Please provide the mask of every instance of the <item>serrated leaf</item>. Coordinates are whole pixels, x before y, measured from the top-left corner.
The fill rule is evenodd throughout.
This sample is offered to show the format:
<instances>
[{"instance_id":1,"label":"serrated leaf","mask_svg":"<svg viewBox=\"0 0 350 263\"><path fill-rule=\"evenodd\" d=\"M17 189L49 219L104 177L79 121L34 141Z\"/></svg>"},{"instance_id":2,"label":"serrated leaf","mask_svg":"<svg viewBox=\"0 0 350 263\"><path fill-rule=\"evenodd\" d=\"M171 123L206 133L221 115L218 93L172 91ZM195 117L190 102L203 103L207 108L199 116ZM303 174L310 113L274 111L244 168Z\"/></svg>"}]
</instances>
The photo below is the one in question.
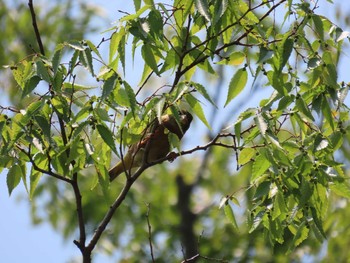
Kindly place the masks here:
<instances>
[{"instance_id":1,"label":"serrated leaf","mask_svg":"<svg viewBox=\"0 0 350 263\"><path fill-rule=\"evenodd\" d=\"M30 178L30 193L29 191L30 199L32 199L33 198L35 190L37 186L42 175L42 173L34 169L34 167L33 166L31 171ZM39 153L35 155L33 159L37 167L41 169L46 170L48 169L48 159L46 155L41 153Z\"/></svg>"},{"instance_id":2,"label":"serrated leaf","mask_svg":"<svg viewBox=\"0 0 350 263\"><path fill-rule=\"evenodd\" d=\"M41 78L40 77L35 75L36 76L32 76L29 80L26 81L23 89L22 98L23 98L29 94L36 88L38 84L41 80Z\"/></svg>"},{"instance_id":3,"label":"serrated leaf","mask_svg":"<svg viewBox=\"0 0 350 263\"><path fill-rule=\"evenodd\" d=\"M102 88L102 93L101 100L103 100L107 98L111 93L115 87L118 81L118 75L116 74L114 74L112 75L104 81Z\"/></svg>"},{"instance_id":4,"label":"serrated leaf","mask_svg":"<svg viewBox=\"0 0 350 263\"><path fill-rule=\"evenodd\" d=\"M324 40L324 29L322 19L317 15L313 15L312 18L319 39Z\"/></svg>"},{"instance_id":5,"label":"serrated leaf","mask_svg":"<svg viewBox=\"0 0 350 263\"><path fill-rule=\"evenodd\" d=\"M85 48L80 54L80 60L84 66L88 69L92 76L96 75L94 73L94 72L92 60L92 56L90 48Z\"/></svg>"},{"instance_id":6,"label":"serrated leaf","mask_svg":"<svg viewBox=\"0 0 350 263\"><path fill-rule=\"evenodd\" d=\"M273 51L268 49L265 47L261 47L260 50L259 54L259 58L257 62L258 64L266 62L268 59L272 58L274 53Z\"/></svg>"},{"instance_id":7,"label":"serrated leaf","mask_svg":"<svg viewBox=\"0 0 350 263\"><path fill-rule=\"evenodd\" d=\"M198 11L207 21L208 22L210 22L211 18L211 17L209 9L209 5L207 0L196 0L195 3L195 5Z\"/></svg>"},{"instance_id":8,"label":"serrated leaf","mask_svg":"<svg viewBox=\"0 0 350 263\"><path fill-rule=\"evenodd\" d=\"M118 154L118 152L115 144L115 140L114 140L112 132L103 124L97 124L96 127L101 137L106 144L111 148L114 153Z\"/></svg>"},{"instance_id":9,"label":"serrated leaf","mask_svg":"<svg viewBox=\"0 0 350 263\"><path fill-rule=\"evenodd\" d=\"M249 228L249 233L251 233L260 225L263 220L264 212L262 212L262 211L258 213L254 218L250 229Z\"/></svg>"},{"instance_id":10,"label":"serrated leaf","mask_svg":"<svg viewBox=\"0 0 350 263\"><path fill-rule=\"evenodd\" d=\"M258 154L260 155L257 155L253 163L252 170L252 174L251 181L253 181L255 180L266 172L271 165L271 164L267 158L262 154Z\"/></svg>"},{"instance_id":11,"label":"serrated leaf","mask_svg":"<svg viewBox=\"0 0 350 263\"><path fill-rule=\"evenodd\" d=\"M10 196L12 192L19 183L23 175L22 176L22 171L21 167L17 164L14 164L9 170L7 176L7 185L9 194Z\"/></svg>"},{"instance_id":12,"label":"serrated leaf","mask_svg":"<svg viewBox=\"0 0 350 263\"><path fill-rule=\"evenodd\" d=\"M129 105L133 114L135 113L135 110L137 105L136 96L133 89L132 88L125 80L123 83L125 88L129 103Z\"/></svg>"},{"instance_id":13,"label":"serrated leaf","mask_svg":"<svg viewBox=\"0 0 350 263\"><path fill-rule=\"evenodd\" d=\"M125 49L126 41L126 37L125 33L124 33L121 38L119 43L118 44L118 53L120 61L122 65L124 76L126 75L125 68L126 67L125 64Z\"/></svg>"},{"instance_id":14,"label":"serrated leaf","mask_svg":"<svg viewBox=\"0 0 350 263\"><path fill-rule=\"evenodd\" d=\"M223 65L235 65L233 66L241 65L244 61L246 56L243 52L239 51L240 52L233 52L229 57L225 58L222 60L216 63L216 64Z\"/></svg>"},{"instance_id":15,"label":"serrated leaf","mask_svg":"<svg viewBox=\"0 0 350 263\"><path fill-rule=\"evenodd\" d=\"M64 45L62 44L58 44L56 47L55 52L52 57L52 69L54 74L56 74L62 58Z\"/></svg>"},{"instance_id":16,"label":"serrated leaf","mask_svg":"<svg viewBox=\"0 0 350 263\"><path fill-rule=\"evenodd\" d=\"M339 196L344 197L350 199L350 189L349 185L345 182L338 182L336 181L329 185L332 192L333 192Z\"/></svg>"},{"instance_id":17,"label":"serrated leaf","mask_svg":"<svg viewBox=\"0 0 350 263\"><path fill-rule=\"evenodd\" d=\"M340 132L337 131L335 132L329 137L332 145L332 148L334 151L340 148L343 144L343 134Z\"/></svg>"},{"instance_id":18,"label":"serrated leaf","mask_svg":"<svg viewBox=\"0 0 350 263\"><path fill-rule=\"evenodd\" d=\"M238 230L238 226L235 218L234 213L231 206L229 205L231 204L227 204L224 206L224 210L226 217L228 220L236 230Z\"/></svg>"},{"instance_id":19,"label":"serrated leaf","mask_svg":"<svg viewBox=\"0 0 350 263\"><path fill-rule=\"evenodd\" d=\"M38 76L42 79L49 83L51 82L51 79L47 69L47 67L45 67L44 63L40 60L36 62L36 71Z\"/></svg>"},{"instance_id":20,"label":"serrated leaf","mask_svg":"<svg viewBox=\"0 0 350 263\"><path fill-rule=\"evenodd\" d=\"M214 102L211 98L206 89L203 85L202 85L198 83L193 82L189 83L192 84L197 91L207 100L214 106L217 107Z\"/></svg>"},{"instance_id":21,"label":"serrated leaf","mask_svg":"<svg viewBox=\"0 0 350 263\"><path fill-rule=\"evenodd\" d=\"M311 120L314 121L314 118L311 112L307 106L305 102L302 98L297 98L295 103L298 111L300 111L302 113Z\"/></svg>"},{"instance_id":22,"label":"serrated leaf","mask_svg":"<svg viewBox=\"0 0 350 263\"><path fill-rule=\"evenodd\" d=\"M324 232L322 223L321 219L320 219L316 209L314 207L310 207L313 220L317 229L322 236L324 240L325 239L327 238L325 232Z\"/></svg>"},{"instance_id":23,"label":"serrated leaf","mask_svg":"<svg viewBox=\"0 0 350 263\"><path fill-rule=\"evenodd\" d=\"M275 197L273 208L272 216L272 220L274 220L277 218L279 218L281 220L285 219L286 215L286 206L283 195L280 191L278 191Z\"/></svg>"},{"instance_id":24,"label":"serrated leaf","mask_svg":"<svg viewBox=\"0 0 350 263\"><path fill-rule=\"evenodd\" d=\"M85 48L83 46L81 42L74 40L72 41L68 41L70 42L66 43L66 45L76 50L77 51L84 51Z\"/></svg>"},{"instance_id":25,"label":"serrated leaf","mask_svg":"<svg viewBox=\"0 0 350 263\"><path fill-rule=\"evenodd\" d=\"M341 33L336 40L336 42L338 42L346 38L349 38L350 34L350 32L348 31L342 31Z\"/></svg>"},{"instance_id":26,"label":"serrated leaf","mask_svg":"<svg viewBox=\"0 0 350 263\"><path fill-rule=\"evenodd\" d=\"M141 50L142 56L147 66L149 66L158 76L159 72L155 56L153 53L152 49L148 44L144 44Z\"/></svg>"},{"instance_id":27,"label":"serrated leaf","mask_svg":"<svg viewBox=\"0 0 350 263\"><path fill-rule=\"evenodd\" d=\"M241 150L238 157L238 163L239 165L243 165L251 161L251 159L255 156L256 152L253 148L245 148Z\"/></svg>"},{"instance_id":28,"label":"serrated leaf","mask_svg":"<svg viewBox=\"0 0 350 263\"><path fill-rule=\"evenodd\" d=\"M141 16L141 14L142 14L146 11L152 7L152 5L146 4L146 5L139 9L135 14L127 15L123 17L119 20L119 22L123 22L133 20Z\"/></svg>"},{"instance_id":29,"label":"serrated leaf","mask_svg":"<svg viewBox=\"0 0 350 263\"><path fill-rule=\"evenodd\" d=\"M286 37L281 44L281 48L279 50L280 54L279 55L279 64L278 71L281 72L283 68L286 64L293 50L293 46L294 44L293 39L286 35Z\"/></svg>"},{"instance_id":30,"label":"serrated leaf","mask_svg":"<svg viewBox=\"0 0 350 263\"><path fill-rule=\"evenodd\" d=\"M256 117L255 116L254 120L256 124L259 129L261 135L264 136L266 135L266 130L267 132L268 127L267 123L261 113L258 113Z\"/></svg>"},{"instance_id":31,"label":"serrated leaf","mask_svg":"<svg viewBox=\"0 0 350 263\"><path fill-rule=\"evenodd\" d=\"M299 245L307 238L309 233L309 229L306 227L305 226L305 222L302 222L301 225L300 225L296 228L296 232L295 232L293 240L294 246L298 246Z\"/></svg>"},{"instance_id":32,"label":"serrated leaf","mask_svg":"<svg viewBox=\"0 0 350 263\"><path fill-rule=\"evenodd\" d=\"M190 94L187 94L185 97L186 100L190 106L193 111L200 120L210 129L211 129L210 125L207 120L203 110L201 106L199 101L194 97Z\"/></svg>"},{"instance_id":33,"label":"serrated leaf","mask_svg":"<svg viewBox=\"0 0 350 263\"><path fill-rule=\"evenodd\" d=\"M103 60L103 59L99 51L95 45L89 40L84 40L86 44L87 44L91 51L93 51L99 58L99 59Z\"/></svg>"},{"instance_id":34,"label":"serrated leaf","mask_svg":"<svg viewBox=\"0 0 350 263\"><path fill-rule=\"evenodd\" d=\"M133 0L136 13L140 8L141 6L141 0Z\"/></svg>"},{"instance_id":35,"label":"serrated leaf","mask_svg":"<svg viewBox=\"0 0 350 263\"><path fill-rule=\"evenodd\" d=\"M230 82L229 87L227 98L224 106L227 106L237 95L241 93L244 88L246 84L248 79L248 75L246 69L244 68L237 70Z\"/></svg>"},{"instance_id":36,"label":"serrated leaf","mask_svg":"<svg viewBox=\"0 0 350 263\"><path fill-rule=\"evenodd\" d=\"M335 127L334 122L334 120L330 106L326 98L324 97L323 96L322 105L322 112L324 116L324 120L329 124L333 131L334 131Z\"/></svg>"},{"instance_id":37,"label":"serrated leaf","mask_svg":"<svg viewBox=\"0 0 350 263\"><path fill-rule=\"evenodd\" d=\"M214 13L213 24L216 24L219 20L224 14L228 6L228 0L219 0L221 1L216 1L214 8Z\"/></svg>"}]
</instances>

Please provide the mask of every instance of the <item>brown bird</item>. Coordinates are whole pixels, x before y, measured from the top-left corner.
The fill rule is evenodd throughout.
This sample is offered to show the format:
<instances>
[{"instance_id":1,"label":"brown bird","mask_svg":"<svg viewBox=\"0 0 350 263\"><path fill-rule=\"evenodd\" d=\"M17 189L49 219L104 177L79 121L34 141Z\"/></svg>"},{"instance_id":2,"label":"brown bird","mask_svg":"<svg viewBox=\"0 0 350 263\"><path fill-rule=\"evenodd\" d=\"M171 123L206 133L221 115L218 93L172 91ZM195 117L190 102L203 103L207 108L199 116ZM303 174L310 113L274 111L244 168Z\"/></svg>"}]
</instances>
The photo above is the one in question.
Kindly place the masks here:
<instances>
[{"instance_id":1,"label":"brown bird","mask_svg":"<svg viewBox=\"0 0 350 263\"><path fill-rule=\"evenodd\" d=\"M138 143L131 145L127 153L123 158L123 162L119 161L109 172L110 181L112 181L118 176L125 171L130 171L131 168L140 167L143 161L146 147L147 147L148 151L146 163L151 163L167 156L170 151L170 145L168 136L169 132L176 134L180 141L181 139L190 126L193 117L188 111L181 111L179 114L179 122L177 122L174 116L168 114L161 116L160 124L157 118L153 121L155 126L150 127L143 138Z\"/></svg>"}]
</instances>

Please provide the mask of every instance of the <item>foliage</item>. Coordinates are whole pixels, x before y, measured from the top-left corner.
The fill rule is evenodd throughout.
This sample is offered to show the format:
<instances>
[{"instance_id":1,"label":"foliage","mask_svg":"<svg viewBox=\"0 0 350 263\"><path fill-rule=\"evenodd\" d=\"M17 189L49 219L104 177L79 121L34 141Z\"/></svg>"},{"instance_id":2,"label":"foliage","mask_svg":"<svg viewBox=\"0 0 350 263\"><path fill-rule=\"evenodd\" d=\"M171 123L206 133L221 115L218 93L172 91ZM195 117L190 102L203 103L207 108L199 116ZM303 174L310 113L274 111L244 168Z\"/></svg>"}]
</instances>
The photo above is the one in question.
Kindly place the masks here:
<instances>
[{"instance_id":1,"label":"foliage","mask_svg":"<svg viewBox=\"0 0 350 263\"><path fill-rule=\"evenodd\" d=\"M85 34L97 31L96 27L92 26L90 22L91 18L97 16L98 9L88 4L79 3L75 6L82 11L74 14L72 1L52 1L48 4L36 6L36 14L37 18L40 22L40 33L44 43L47 56L51 56L57 44L63 42L68 39L83 39ZM0 0L0 24L2 29L2 39L0 42L0 61L1 65L9 65L25 59L27 55L33 54L37 48L37 43L33 28L31 27L32 21L31 14L25 1L12 1ZM14 105L22 107L29 103L31 97L20 99L18 85L3 71L0 78L7 85L1 85L0 88L5 91L7 95Z\"/></svg>"},{"instance_id":2,"label":"foliage","mask_svg":"<svg viewBox=\"0 0 350 263\"><path fill-rule=\"evenodd\" d=\"M174 0L171 5L160 2L134 0L135 13L123 16L116 26L107 31L108 36L97 45L88 40L66 40L45 56L37 52L10 66L14 77L21 90L21 99L31 96L31 102L23 109L5 108L0 116L0 167L8 169L7 179L9 194L21 181L25 186L30 198L34 200L48 191L52 199L46 205L49 220L67 237L74 233L78 238L74 241L83 254L84 262L89 262L93 250L97 244L121 253L124 259L135 262L140 258L165 262L187 259L231 259L269 261L274 256L286 261L297 254L299 248L308 247L316 251L333 229L328 217L332 201L350 197L350 191L344 165L338 157L348 131L348 108L344 102L350 86L338 78L337 69L343 45L349 34L325 17L317 14L318 2L290 1L195 0L191 1ZM144 129L165 112L177 113L182 107L188 110L207 128L208 140L201 145L196 135L186 138L198 146L188 149L179 148L177 153L152 164L144 164L134 173L118 179L118 183L109 184L108 169L114 155L122 158L125 147L141 140ZM209 112L215 113L216 107L220 107L220 90L225 92L224 107L231 107L249 86L271 92L254 107L243 110L235 121L225 120L218 133L213 130ZM227 87L221 86L217 89L197 80L200 73L219 79L221 69L233 72ZM127 72L128 52L136 62L139 57L144 61L142 74L138 76ZM174 170L172 165L157 165L146 171L148 167L175 157L179 157L179 169ZM94 85L87 85L80 76L81 70L95 80ZM107 57L99 53L100 46L108 44L109 50ZM217 196L225 196L218 205ZM238 176L231 176L235 167Z\"/></svg>"}]
</instances>

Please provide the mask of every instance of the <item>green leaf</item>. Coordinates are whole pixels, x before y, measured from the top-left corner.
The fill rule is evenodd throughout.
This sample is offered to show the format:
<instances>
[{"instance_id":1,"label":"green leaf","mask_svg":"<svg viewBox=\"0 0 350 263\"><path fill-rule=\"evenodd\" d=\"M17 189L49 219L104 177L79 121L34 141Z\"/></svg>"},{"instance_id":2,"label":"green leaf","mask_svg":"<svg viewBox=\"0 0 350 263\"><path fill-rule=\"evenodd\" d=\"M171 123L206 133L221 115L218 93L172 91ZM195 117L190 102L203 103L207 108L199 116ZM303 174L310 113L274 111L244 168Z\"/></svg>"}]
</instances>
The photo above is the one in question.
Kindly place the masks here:
<instances>
[{"instance_id":1,"label":"green leaf","mask_svg":"<svg viewBox=\"0 0 350 263\"><path fill-rule=\"evenodd\" d=\"M68 103L65 98L64 98L60 96L55 96L55 97L51 99L51 103L54 108L55 112L59 114L61 118L68 122L70 120L68 119L69 115L67 113L69 109Z\"/></svg>"},{"instance_id":2,"label":"green leaf","mask_svg":"<svg viewBox=\"0 0 350 263\"><path fill-rule=\"evenodd\" d=\"M251 226L249 230L249 233L251 233L256 229L257 229L259 225L260 225L264 218L264 214L265 215L263 211L260 211L254 218Z\"/></svg>"},{"instance_id":3,"label":"green leaf","mask_svg":"<svg viewBox=\"0 0 350 263\"><path fill-rule=\"evenodd\" d=\"M119 31L113 33L111 37L109 48L109 62L110 64L113 60L116 54L120 44L122 41L122 45L126 46L125 45L125 29L124 27L120 27ZM124 41L121 40L124 38Z\"/></svg>"},{"instance_id":4,"label":"green leaf","mask_svg":"<svg viewBox=\"0 0 350 263\"><path fill-rule=\"evenodd\" d=\"M254 119L254 120L256 124L259 129L261 135L264 136L266 135L266 132L268 128L268 125L263 116L261 113L258 113Z\"/></svg>"},{"instance_id":5,"label":"green leaf","mask_svg":"<svg viewBox=\"0 0 350 263\"><path fill-rule=\"evenodd\" d=\"M142 56L144 60L145 61L147 66L149 66L158 76L159 72L157 62L154 54L153 53L151 46L147 44L144 44L142 47L141 52L142 50Z\"/></svg>"},{"instance_id":6,"label":"green leaf","mask_svg":"<svg viewBox=\"0 0 350 263\"><path fill-rule=\"evenodd\" d=\"M92 60L92 56L90 48L86 48L81 52L80 53L80 60L83 65L88 69L92 76L96 75L94 73L94 72Z\"/></svg>"},{"instance_id":7,"label":"green leaf","mask_svg":"<svg viewBox=\"0 0 350 263\"><path fill-rule=\"evenodd\" d=\"M115 140L114 140L112 132L103 124L97 124L96 127L101 137L107 145L111 148L114 153L118 154L118 152L115 144Z\"/></svg>"},{"instance_id":8,"label":"green leaf","mask_svg":"<svg viewBox=\"0 0 350 263\"><path fill-rule=\"evenodd\" d=\"M69 42L65 44L68 46L72 48L77 51L84 51L85 48L84 47L80 41L72 40L73 41L69 41Z\"/></svg>"},{"instance_id":9,"label":"green leaf","mask_svg":"<svg viewBox=\"0 0 350 263\"><path fill-rule=\"evenodd\" d=\"M99 51L95 45L89 40L84 40L85 44L88 45L88 46L90 49L92 51L97 55L99 59L103 60L103 59Z\"/></svg>"},{"instance_id":10,"label":"green leaf","mask_svg":"<svg viewBox=\"0 0 350 263\"><path fill-rule=\"evenodd\" d=\"M268 49L265 47L261 47L260 49L259 58L257 63L260 64L265 62L271 58L272 58L274 53L273 52L272 50Z\"/></svg>"},{"instance_id":11,"label":"green leaf","mask_svg":"<svg viewBox=\"0 0 350 263\"><path fill-rule=\"evenodd\" d=\"M17 164L15 164L10 168L8 173L7 176L7 185L9 194L10 196L13 190L19 183L22 177L23 176L21 167Z\"/></svg>"},{"instance_id":12,"label":"green leaf","mask_svg":"<svg viewBox=\"0 0 350 263\"><path fill-rule=\"evenodd\" d=\"M314 207L310 207L313 220L317 229L324 239L326 239L327 238L325 232L324 232L321 219L320 219L316 209Z\"/></svg>"},{"instance_id":13,"label":"green leaf","mask_svg":"<svg viewBox=\"0 0 350 263\"><path fill-rule=\"evenodd\" d=\"M120 34L122 33L120 40L117 47L118 47L118 53L120 60L120 61L122 65L124 75L125 77L125 50L126 40L125 29L119 31L121 32Z\"/></svg>"},{"instance_id":14,"label":"green leaf","mask_svg":"<svg viewBox=\"0 0 350 263\"><path fill-rule=\"evenodd\" d=\"M40 77L35 75L36 76L32 76L29 80L26 81L23 89L22 98L23 98L29 94L36 88L38 84L41 80L41 78Z\"/></svg>"},{"instance_id":15,"label":"green leaf","mask_svg":"<svg viewBox=\"0 0 350 263\"><path fill-rule=\"evenodd\" d=\"M311 120L314 121L314 118L311 112L307 106L304 100L300 97L296 99L296 104L297 110L301 112L307 117Z\"/></svg>"},{"instance_id":16,"label":"green leaf","mask_svg":"<svg viewBox=\"0 0 350 263\"><path fill-rule=\"evenodd\" d=\"M322 112L324 116L324 120L329 124L333 131L334 131L335 128L333 115L329 104L326 98L324 97L323 96L322 103Z\"/></svg>"},{"instance_id":17,"label":"green leaf","mask_svg":"<svg viewBox=\"0 0 350 263\"><path fill-rule=\"evenodd\" d=\"M32 199L34 195L35 190L37 186L42 175L42 172L38 171L33 167L32 168L30 176L30 191L29 196L30 194L30 199ZM48 168L48 159L46 155L42 153L37 153L33 158L35 165L40 169L47 170Z\"/></svg>"},{"instance_id":18,"label":"green leaf","mask_svg":"<svg viewBox=\"0 0 350 263\"><path fill-rule=\"evenodd\" d=\"M251 181L253 181L265 173L267 169L271 166L271 164L267 158L262 154L260 153L261 154L257 155L253 163L252 170L252 174Z\"/></svg>"},{"instance_id":19,"label":"green leaf","mask_svg":"<svg viewBox=\"0 0 350 263\"><path fill-rule=\"evenodd\" d=\"M215 64L226 65L235 65L233 66L241 65L244 61L246 57L245 53L239 51L237 52L233 52L229 57L225 58L217 63Z\"/></svg>"},{"instance_id":20,"label":"green leaf","mask_svg":"<svg viewBox=\"0 0 350 263\"><path fill-rule=\"evenodd\" d=\"M293 247L300 245L303 241L307 239L309 233L309 229L305 226L305 221L298 226L290 225L288 225L289 230L294 234L293 241L294 245ZM292 252L291 250L290 252Z\"/></svg>"},{"instance_id":21,"label":"green leaf","mask_svg":"<svg viewBox=\"0 0 350 263\"><path fill-rule=\"evenodd\" d=\"M256 114L256 109L252 108L250 108L241 113L237 119L237 120L234 124L235 133L238 146L240 143L241 137L241 133L242 121L243 121L251 117Z\"/></svg>"},{"instance_id":22,"label":"green leaf","mask_svg":"<svg viewBox=\"0 0 350 263\"><path fill-rule=\"evenodd\" d=\"M224 210L226 217L230 223L231 223L234 228L234 229L238 230L239 229L236 221L234 213L230 204L228 203L224 206Z\"/></svg>"},{"instance_id":23,"label":"green leaf","mask_svg":"<svg viewBox=\"0 0 350 263\"><path fill-rule=\"evenodd\" d=\"M272 220L274 220L277 218L281 219L279 220L284 220L286 217L286 212L287 210L283 195L280 191L278 191L275 197L273 208L272 216Z\"/></svg>"},{"instance_id":24,"label":"green leaf","mask_svg":"<svg viewBox=\"0 0 350 263\"><path fill-rule=\"evenodd\" d=\"M141 0L133 0L136 13L140 8L141 6Z\"/></svg>"},{"instance_id":25,"label":"green leaf","mask_svg":"<svg viewBox=\"0 0 350 263\"><path fill-rule=\"evenodd\" d=\"M152 5L146 4L146 5L139 9L135 14L127 15L123 17L119 20L119 22L123 22L132 20L136 20L135 19L140 17L142 13L143 14L146 11L152 7Z\"/></svg>"},{"instance_id":26,"label":"green leaf","mask_svg":"<svg viewBox=\"0 0 350 263\"><path fill-rule=\"evenodd\" d=\"M320 16L316 15L312 15L312 19L316 30L317 35L318 33L318 38L322 40L324 40L324 29L322 19L321 20Z\"/></svg>"},{"instance_id":27,"label":"green leaf","mask_svg":"<svg viewBox=\"0 0 350 263\"><path fill-rule=\"evenodd\" d=\"M118 82L118 77L120 77L116 74L114 72L111 76L104 81L102 89L102 95L101 100L105 100L111 93L116 86Z\"/></svg>"},{"instance_id":28,"label":"green leaf","mask_svg":"<svg viewBox=\"0 0 350 263\"><path fill-rule=\"evenodd\" d=\"M51 78L48 72L48 70L47 68L41 60L38 60L36 63L36 71L38 76L45 81L49 83L51 83Z\"/></svg>"},{"instance_id":29,"label":"green leaf","mask_svg":"<svg viewBox=\"0 0 350 263\"><path fill-rule=\"evenodd\" d=\"M207 0L196 0L195 3L195 5L199 13L210 23L211 17L209 9L209 5Z\"/></svg>"},{"instance_id":30,"label":"green leaf","mask_svg":"<svg viewBox=\"0 0 350 263\"><path fill-rule=\"evenodd\" d=\"M125 88L128 99L129 105L133 114L135 113L135 110L137 105L136 96L133 89L132 88L125 80L123 83Z\"/></svg>"},{"instance_id":31,"label":"green leaf","mask_svg":"<svg viewBox=\"0 0 350 263\"><path fill-rule=\"evenodd\" d=\"M214 106L216 107L215 103L214 102L211 98L206 89L204 86L198 83L194 82L190 82L191 86L192 84L196 90L207 100Z\"/></svg>"},{"instance_id":32,"label":"green leaf","mask_svg":"<svg viewBox=\"0 0 350 263\"><path fill-rule=\"evenodd\" d=\"M336 181L329 185L331 190L333 192L339 196L344 197L350 199L350 189L349 185L345 182L338 182Z\"/></svg>"},{"instance_id":33,"label":"green leaf","mask_svg":"<svg viewBox=\"0 0 350 263\"><path fill-rule=\"evenodd\" d=\"M34 72L34 68L33 70L32 62L24 61L23 62L14 67L11 68L13 76L16 81L21 88L23 89L27 80L34 76Z\"/></svg>"},{"instance_id":34,"label":"green leaf","mask_svg":"<svg viewBox=\"0 0 350 263\"><path fill-rule=\"evenodd\" d=\"M251 159L255 156L256 152L253 148L245 148L240 151L238 159L238 163L239 165L243 165L251 161Z\"/></svg>"},{"instance_id":35,"label":"green leaf","mask_svg":"<svg viewBox=\"0 0 350 263\"><path fill-rule=\"evenodd\" d=\"M194 97L190 94L187 94L185 97L186 100L190 106L193 111L196 115L209 129L211 129L210 125L207 120L205 116L204 112L201 106L199 101Z\"/></svg>"},{"instance_id":36,"label":"green leaf","mask_svg":"<svg viewBox=\"0 0 350 263\"><path fill-rule=\"evenodd\" d=\"M215 2L214 11L213 24L215 25L220 19L224 14L228 6L228 0L219 0Z\"/></svg>"},{"instance_id":37,"label":"green leaf","mask_svg":"<svg viewBox=\"0 0 350 263\"><path fill-rule=\"evenodd\" d=\"M287 34L286 35L284 39L281 44L281 48L279 50L279 62L278 71L281 72L283 68L286 64L293 50L293 47L294 43L292 38Z\"/></svg>"},{"instance_id":38,"label":"green leaf","mask_svg":"<svg viewBox=\"0 0 350 263\"><path fill-rule=\"evenodd\" d=\"M239 69L232 78L230 82L229 87L227 98L225 104L226 107L230 101L231 102L244 88L247 82L248 76L247 72L245 68L241 68L243 69Z\"/></svg>"}]
</instances>

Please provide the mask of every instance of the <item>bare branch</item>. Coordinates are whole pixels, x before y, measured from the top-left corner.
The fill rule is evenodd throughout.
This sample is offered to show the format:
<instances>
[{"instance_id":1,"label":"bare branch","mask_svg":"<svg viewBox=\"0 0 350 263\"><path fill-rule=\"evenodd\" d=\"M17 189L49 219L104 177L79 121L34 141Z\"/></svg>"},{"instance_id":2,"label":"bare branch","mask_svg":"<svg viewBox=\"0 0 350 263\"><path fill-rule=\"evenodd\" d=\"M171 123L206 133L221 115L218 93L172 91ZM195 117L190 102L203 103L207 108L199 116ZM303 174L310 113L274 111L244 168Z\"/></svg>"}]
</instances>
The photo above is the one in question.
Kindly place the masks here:
<instances>
[{"instance_id":1,"label":"bare branch","mask_svg":"<svg viewBox=\"0 0 350 263\"><path fill-rule=\"evenodd\" d=\"M29 0L28 4L30 11L32 19L32 23L35 33L37 42L39 46L40 52L43 56L45 56L45 52L44 47L42 43L40 32L37 24L35 11L34 8L33 4L33 0Z\"/></svg>"},{"instance_id":2,"label":"bare branch","mask_svg":"<svg viewBox=\"0 0 350 263\"><path fill-rule=\"evenodd\" d=\"M152 237L152 230L149 218L150 208L150 204L148 203L146 203L147 209L146 217L147 221L148 229L148 235L150 250L152 261L152 262L156 262L154 256L153 250Z\"/></svg>"}]
</instances>

